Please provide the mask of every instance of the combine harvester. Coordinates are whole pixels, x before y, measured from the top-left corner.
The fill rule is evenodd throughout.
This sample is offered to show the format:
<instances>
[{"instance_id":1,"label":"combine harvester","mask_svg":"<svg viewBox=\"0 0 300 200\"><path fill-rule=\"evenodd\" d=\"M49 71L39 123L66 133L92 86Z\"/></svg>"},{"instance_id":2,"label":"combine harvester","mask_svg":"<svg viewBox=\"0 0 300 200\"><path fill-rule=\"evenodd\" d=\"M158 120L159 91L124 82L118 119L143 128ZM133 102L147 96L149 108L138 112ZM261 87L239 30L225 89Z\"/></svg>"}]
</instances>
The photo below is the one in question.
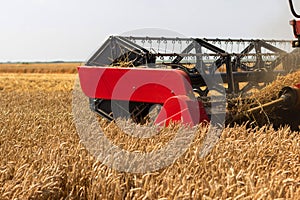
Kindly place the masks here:
<instances>
[{"instance_id":1,"label":"combine harvester","mask_svg":"<svg viewBox=\"0 0 300 200\"><path fill-rule=\"evenodd\" d=\"M285 75L300 68L300 55L298 49L292 49L289 40L226 39L190 38L168 37L111 36L105 42L86 63L78 68L81 87L84 93L90 100L90 108L101 116L111 121L117 118L129 118L136 123L143 124L150 122L167 126L171 121L194 125L211 120L211 116L226 115L226 123L231 124L246 120L247 116L259 114L262 109L266 111L277 108L279 117L286 118L285 113L300 108L300 85L284 87L276 100L244 111L237 114L231 112L224 107L233 107L234 98L239 97L247 98L248 94L255 88L260 89L272 81L279 75ZM300 47L300 21L292 20L291 23L297 40L292 42L293 47ZM295 11L290 0L291 10L295 17L300 17ZM223 98L222 93L226 94L226 103ZM157 111L155 117L152 116L153 110ZM297 128L299 124L290 124ZM288 120L284 121L289 124Z\"/></svg>"}]
</instances>

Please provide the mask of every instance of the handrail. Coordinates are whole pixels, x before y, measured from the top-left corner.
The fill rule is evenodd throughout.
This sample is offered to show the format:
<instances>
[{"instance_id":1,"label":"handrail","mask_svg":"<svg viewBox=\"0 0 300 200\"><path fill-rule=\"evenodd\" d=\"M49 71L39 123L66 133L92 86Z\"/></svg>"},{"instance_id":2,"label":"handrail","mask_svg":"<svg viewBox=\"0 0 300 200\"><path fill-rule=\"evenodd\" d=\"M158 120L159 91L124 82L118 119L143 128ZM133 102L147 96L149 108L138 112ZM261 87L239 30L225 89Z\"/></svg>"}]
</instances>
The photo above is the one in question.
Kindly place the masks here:
<instances>
[{"instance_id":1,"label":"handrail","mask_svg":"<svg viewBox=\"0 0 300 200\"><path fill-rule=\"evenodd\" d=\"M291 0L289 0L289 3L292 14L297 18L300 18L300 15L296 13L296 12L293 5L293 1Z\"/></svg>"}]
</instances>

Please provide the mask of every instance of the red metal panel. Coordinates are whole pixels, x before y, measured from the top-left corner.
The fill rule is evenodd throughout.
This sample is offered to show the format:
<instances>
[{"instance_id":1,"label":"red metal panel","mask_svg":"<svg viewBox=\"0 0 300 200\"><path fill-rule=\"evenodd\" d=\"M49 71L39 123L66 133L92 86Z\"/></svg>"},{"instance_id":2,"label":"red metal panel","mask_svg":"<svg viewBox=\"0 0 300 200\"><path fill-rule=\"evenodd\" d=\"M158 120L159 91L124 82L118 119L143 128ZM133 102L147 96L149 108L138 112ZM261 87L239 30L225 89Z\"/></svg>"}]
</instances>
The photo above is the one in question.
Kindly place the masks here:
<instances>
[{"instance_id":1,"label":"red metal panel","mask_svg":"<svg viewBox=\"0 0 300 200\"><path fill-rule=\"evenodd\" d=\"M180 95L192 95L192 88L188 76L183 72L179 70L167 69L139 68L122 68L100 67L80 66L78 69L81 87L86 96L93 98L133 101L157 103L164 103L169 97Z\"/></svg>"},{"instance_id":2,"label":"red metal panel","mask_svg":"<svg viewBox=\"0 0 300 200\"><path fill-rule=\"evenodd\" d=\"M294 34L295 38L298 38L300 35L300 21L298 20L291 20L290 23L293 27Z\"/></svg>"},{"instance_id":3,"label":"red metal panel","mask_svg":"<svg viewBox=\"0 0 300 200\"><path fill-rule=\"evenodd\" d=\"M199 124L200 122L209 121L209 120L206 113L202 103L201 102L196 100L196 99L193 100L186 96L182 95L178 96L171 97L166 101L157 117L155 121L156 124L164 126L168 126L170 122L179 122L186 125L190 125L193 126Z\"/></svg>"}]
</instances>

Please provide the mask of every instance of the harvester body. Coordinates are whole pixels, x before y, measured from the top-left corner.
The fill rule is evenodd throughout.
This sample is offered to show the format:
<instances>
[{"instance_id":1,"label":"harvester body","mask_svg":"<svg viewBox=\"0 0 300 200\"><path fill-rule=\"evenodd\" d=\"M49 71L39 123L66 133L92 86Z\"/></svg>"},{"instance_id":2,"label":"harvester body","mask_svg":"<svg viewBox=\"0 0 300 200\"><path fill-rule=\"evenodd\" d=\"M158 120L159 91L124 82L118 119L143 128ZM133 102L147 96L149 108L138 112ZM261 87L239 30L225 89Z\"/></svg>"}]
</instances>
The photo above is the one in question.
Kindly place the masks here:
<instances>
[{"instance_id":1,"label":"harvester body","mask_svg":"<svg viewBox=\"0 0 300 200\"><path fill-rule=\"evenodd\" d=\"M278 99L234 114L226 109L222 96L226 95L227 107L231 107L229 99L245 95L254 88L261 88L273 80L279 75L283 75L299 69L300 63L299 50L290 48L289 41L285 40L221 39L165 37L111 36L105 42L86 63L86 66L78 67L80 82L83 91L90 101L90 108L98 114L110 121L120 117L130 119L137 123L148 123L150 117L154 124L167 126L172 122L180 122L185 124L194 125L209 120L218 113L227 115L226 123L232 124L247 117L278 108L280 112L275 115L283 115L300 111L300 83L293 87L284 87L279 94ZM300 47L300 21L294 20L289 21L293 28L294 36L298 39L292 42L292 47ZM294 8L292 0L289 0L291 11L296 18L300 18ZM213 97L217 92L221 100L216 102ZM220 110L211 107L213 103L219 105ZM157 111L155 117L151 117L152 112L155 108ZM295 125L299 126L300 118Z\"/></svg>"},{"instance_id":2,"label":"harvester body","mask_svg":"<svg viewBox=\"0 0 300 200\"><path fill-rule=\"evenodd\" d=\"M80 82L83 91L90 100L90 108L101 116L111 121L117 118L125 118L141 124L148 123L151 118L151 123L166 126L171 122L180 122L184 124L195 125L205 121L209 121L213 115L221 115L232 116L226 109L226 103L230 105L230 101L224 102L225 98L229 100L238 96L245 96L254 88L261 88L273 80L279 75L284 75L298 69L300 65L299 52L290 48L290 41L282 40L262 40L186 38L111 36L94 54L87 62L85 66L78 67ZM234 123L241 116L234 116L225 122ZM252 110L237 114L245 116L259 109L252 108ZM149 116L154 108L158 108L154 118ZM212 104L216 105L217 109L212 108ZM222 123L226 120L221 120L217 123Z\"/></svg>"}]
</instances>

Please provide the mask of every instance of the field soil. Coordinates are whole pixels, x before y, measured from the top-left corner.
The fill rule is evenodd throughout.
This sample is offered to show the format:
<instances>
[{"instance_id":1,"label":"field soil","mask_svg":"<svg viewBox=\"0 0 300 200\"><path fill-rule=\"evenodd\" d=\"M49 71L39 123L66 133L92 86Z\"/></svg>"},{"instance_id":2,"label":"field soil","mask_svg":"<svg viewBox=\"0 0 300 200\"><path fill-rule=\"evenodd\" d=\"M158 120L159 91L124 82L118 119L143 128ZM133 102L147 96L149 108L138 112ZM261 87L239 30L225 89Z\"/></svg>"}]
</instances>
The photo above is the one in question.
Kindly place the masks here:
<instances>
[{"instance_id":1,"label":"field soil","mask_svg":"<svg viewBox=\"0 0 300 200\"><path fill-rule=\"evenodd\" d=\"M169 166L154 172L135 174L116 171L104 165L88 152L78 136L72 111L73 90L77 76L76 71L66 71L44 66L28 68L11 72L12 67L4 68L0 66L0 159L0 199L146 199L292 199L298 199L300 195L300 133L291 131L288 126L275 130L269 126L252 128L242 125L224 129L216 144L207 156L201 157L203 141L207 133L207 126L203 125L199 126L195 138L187 151ZM99 119L101 124L115 143L128 147L123 135L115 125ZM159 143L148 143L136 141L135 147L140 151L147 148L154 149ZM166 140L176 132L171 128L165 135L160 135L161 140ZM31 71L40 73L27 73Z\"/></svg>"}]
</instances>

